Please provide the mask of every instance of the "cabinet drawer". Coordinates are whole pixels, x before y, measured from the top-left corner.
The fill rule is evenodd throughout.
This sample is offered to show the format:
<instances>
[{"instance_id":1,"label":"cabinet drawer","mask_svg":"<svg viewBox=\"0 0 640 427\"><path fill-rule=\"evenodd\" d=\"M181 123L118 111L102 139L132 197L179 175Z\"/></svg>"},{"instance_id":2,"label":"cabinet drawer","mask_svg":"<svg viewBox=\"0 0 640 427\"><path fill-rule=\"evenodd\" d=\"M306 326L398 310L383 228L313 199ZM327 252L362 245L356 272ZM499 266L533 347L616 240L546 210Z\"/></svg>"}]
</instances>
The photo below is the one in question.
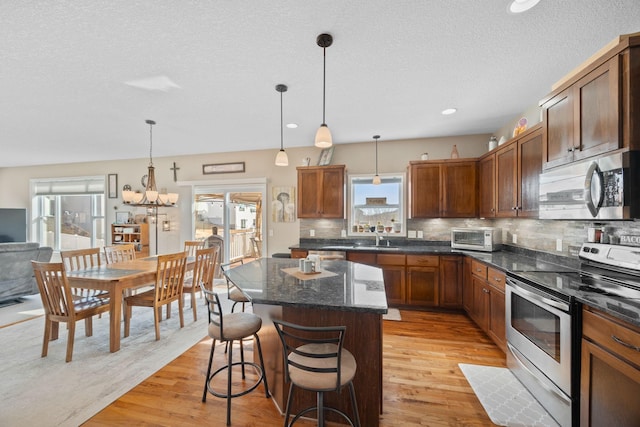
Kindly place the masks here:
<instances>
[{"instance_id":1,"label":"cabinet drawer","mask_svg":"<svg viewBox=\"0 0 640 427\"><path fill-rule=\"evenodd\" d=\"M505 290L505 285L506 277L505 273L501 271L494 268L488 267L487 270L487 279L488 283L504 292Z\"/></svg>"},{"instance_id":2,"label":"cabinet drawer","mask_svg":"<svg viewBox=\"0 0 640 427\"><path fill-rule=\"evenodd\" d=\"M346 255L347 260L353 262L370 265L376 265L376 254L371 252L348 251Z\"/></svg>"},{"instance_id":3,"label":"cabinet drawer","mask_svg":"<svg viewBox=\"0 0 640 427\"><path fill-rule=\"evenodd\" d=\"M291 258L306 258L308 254L308 252L307 250L297 249L291 249Z\"/></svg>"},{"instance_id":4,"label":"cabinet drawer","mask_svg":"<svg viewBox=\"0 0 640 427\"><path fill-rule=\"evenodd\" d=\"M407 265L412 266L416 266L437 267L439 264L439 256L417 255L407 255Z\"/></svg>"},{"instance_id":5,"label":"cabinet drawer","mask_svg":"<svg viewBox=\"0 0 640 427\"><path fill-rule=\"evenodd\" d=\"M380 265L405 266L406 262L406 256L398 254L377 254L377 264Z\"/></svg>"},{"instance_id":6,"label":"cabinet drawer","mask_svg":"<svg viewBox=\"0 0 640 427\"><path fill-rule=\"evenodd\" d=\"M488 267L484 264L478 261L474 260L472 260L472 274L484 280L488 279L487 278L487 273Z\"/></svg>"},{"instance_id":7,"label":"cabinet drawer","mask_svg":"<svg viewBox=\"0 0 640 427\"><path fill-rule=\"evenodd\" d=\"M631 325L625 326L604 313L583 309L583 336L588 338L612 353L616 354L640 367L640 328L636 328Z\"/></svg>"}]
</instances>

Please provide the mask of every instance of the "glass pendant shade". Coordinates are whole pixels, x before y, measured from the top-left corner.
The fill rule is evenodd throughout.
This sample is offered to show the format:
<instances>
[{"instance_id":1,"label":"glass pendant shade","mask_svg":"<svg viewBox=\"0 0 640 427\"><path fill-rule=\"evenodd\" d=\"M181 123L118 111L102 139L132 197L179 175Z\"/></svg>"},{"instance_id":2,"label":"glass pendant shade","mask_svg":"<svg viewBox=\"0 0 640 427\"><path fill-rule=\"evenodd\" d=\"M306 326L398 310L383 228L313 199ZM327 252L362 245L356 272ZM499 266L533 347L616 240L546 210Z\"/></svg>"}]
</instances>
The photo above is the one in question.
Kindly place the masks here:
<instances>
[{"instance_id":1,"label":"glass pendant shade","mask_svg":"<svg viewBox=\"0 0 640 427\"><path fill-rule=\"evenodd\" d=\"M327 148L332 146L332 138L331 133L327 125L323 123L319 128L316 134L315 139L315 146L321 148Z\"/></svg>"},{"instance_id":2,"label":"glass pendant shade","mask_svg":"<svg viewBox=\"0 0 640 427\"><path fill-rule=\"evenodd\" d=\"M280 149L278 153L275 160L275 165L278 166L288 166L288 157L284 149Z\"/></svg>"},{"instance_id":3,"label":"glass pendant shade","mask_svg":"<svg viewBox=\"0 0 640 427\"><path fill-rule=\"evenodd\" d=\"M380 176L376 174L373 179L372 182L373 185L379 185L381 184L381 180Z\"/></svg>"}]
</instances>

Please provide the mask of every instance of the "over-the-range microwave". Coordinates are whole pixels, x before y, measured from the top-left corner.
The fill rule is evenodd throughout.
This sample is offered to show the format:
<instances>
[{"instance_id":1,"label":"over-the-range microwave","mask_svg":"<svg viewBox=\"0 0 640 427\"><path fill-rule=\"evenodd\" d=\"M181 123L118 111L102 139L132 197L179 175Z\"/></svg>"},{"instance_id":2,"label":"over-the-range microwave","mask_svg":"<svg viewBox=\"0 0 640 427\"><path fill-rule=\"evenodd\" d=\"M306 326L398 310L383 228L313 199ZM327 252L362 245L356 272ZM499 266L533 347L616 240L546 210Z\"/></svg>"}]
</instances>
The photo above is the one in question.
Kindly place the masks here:
<instances>
[{"instance_id":1,"label":"over-the-range microwave","mask_svg":"<svg viewBox=\"0 0 640 427\"><path fill-rule=\"evenodd\" d=\"M474 227L470 228L451 228L451 248L458 249L482 251L489 252L501 250L501 238L502 232L500 228L484 227Z\"/></svg>"}]
</instances>

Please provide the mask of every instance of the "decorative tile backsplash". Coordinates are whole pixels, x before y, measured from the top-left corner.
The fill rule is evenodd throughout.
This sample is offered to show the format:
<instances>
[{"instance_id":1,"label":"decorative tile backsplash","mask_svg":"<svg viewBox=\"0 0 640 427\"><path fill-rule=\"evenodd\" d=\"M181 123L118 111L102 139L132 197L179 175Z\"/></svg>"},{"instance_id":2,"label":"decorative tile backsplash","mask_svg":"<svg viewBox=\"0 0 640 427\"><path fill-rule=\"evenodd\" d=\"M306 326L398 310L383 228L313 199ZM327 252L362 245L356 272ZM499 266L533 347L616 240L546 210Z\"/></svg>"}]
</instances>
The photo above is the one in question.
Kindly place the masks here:
<instances>
[{"instance_id":1,"label":"decorative tile backsplash","mask_svg":"<svg viewBox=\"0 0 640 427\"><path fill-rule=\"evenodd\" d=\"M503 243L562 256L575 257L578 249L587 239L587 228L592 227L605 227L607 233L618 237L622 235L640 235L640 221L585 221L522 219L517 218L488 220L484 219L439 219L408 219L407 224L407 230L423 231L423 240L432 241L450 241L450 229L456 227L497 227L502 229ZM300 238L310 237L332 239L340 239L342 230L346 229L348 220L328 220L300 219ZM557 239L562 240L562 251L556 251ZM309 235L313 229L315 236Z\"/></svg>"}]
</instances>

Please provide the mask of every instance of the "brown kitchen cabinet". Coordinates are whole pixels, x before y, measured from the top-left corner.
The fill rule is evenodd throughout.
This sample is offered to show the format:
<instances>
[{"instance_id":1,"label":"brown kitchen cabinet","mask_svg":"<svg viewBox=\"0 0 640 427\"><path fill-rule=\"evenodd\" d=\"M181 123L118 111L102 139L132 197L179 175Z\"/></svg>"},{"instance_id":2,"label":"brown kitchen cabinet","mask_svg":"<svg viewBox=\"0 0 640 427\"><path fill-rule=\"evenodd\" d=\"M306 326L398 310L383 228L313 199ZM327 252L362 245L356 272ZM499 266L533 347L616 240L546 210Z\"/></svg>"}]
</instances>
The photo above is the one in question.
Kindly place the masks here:
<instances>
[{"instance_id":1,"label":"brown kitchen cabinet","mask_svg":"<svg viewBox=\"0 0 640 427\"><path fill-rule=\"evenodd\" d=\"M477 161L473 159L461 160L453 160L425 161L411 161L409 167L409 210L412 218L456 218L477 217L478 209Z\"/></svg>"},{"instance_id":2,"label":"brown kitchen cabinet","mask_svg":"<svg viewBox=\"0 0 640 427\"><path fill-rule=\"evenodd\" d=\"M458 309L462 308L463 295L462 290L463 262L462 257L455 255L450 256L440 256L439 277L439 294L440 292L439 306L445 308Z\"/></svg>"},{"instance_id":3,"label":"brown kitchen cabinet","mask_svg":"<svg viewBox=\"0 0 640 427\"><path fill-rule=\"evenodd\" d=\"M479 183L478 185L479 193L478 201L479 205L479 216L482 218L492 218L496 216L496 199L495 176L495 164L496 154L494 152L480 159L478 163L478 173Z\"/></svg>"},{"instance_id":4,"label":"brown kitchen cabinet","mask_svg":"<svg viewBox=\"0 0 640 427\"><path fill-rule=\"evenodd\" d=\"M470 313L472 309L473 299L472 271L471 263L472 259L468 256L463 257L463 273L462 296L462 302L463 308L465 312Z\"/></svg>"},{"instance_id":5,"label":"brown kitchen cabinet","mask_svg":"<svg viewBox=\"0 0 640 427\"><path fill-rule=\"evenodd\" d=\"M613 425L622 427L627 426L637 426L640 419L640 406L637 401L640 394L640 328L608 315L596 309L584 306L583 311L583 321L580 390L580 426L592 426Z\"/></svg>"},{"instance_id":6,"label":"brown kitchen cabinet","mask_svg":"<svg viewBox=\"0 0 640 427\"><path fill-rule=\"evenodd\" d=\"M495 217L537 217L539 209L539 175L542 170L542 125L536 125L524 134L520 136L495 153Z\"/></svg>"},{"instance_id":7,"label":"brown kitchen cabinet","mask_svg":"<svg viewBox=\"0 0 640 427\"><path fill-rule=\"evenodd\" d=\"M389 306L394 306L406 304L406 256L403 254L377 254L376 260L378 265L383 271L385 289L387 300Z\"/></svg>"},{"instance_id":8,"label":"brown kitchen cabinet","mask_svg":"<svg viewBox=\"0 0 640 427\"><path fill-rule=\"evenodd\" d=\"M471 260L471 287L472 301L464 306L470 307L469 315L478 325L496 344L501 349L506 352L505 290L505 283L506 277L505 273L476 260Z\"/></svg>"},{"instance_id":9,"label":"brown kitchen cabinet","mask_svg":"<svg viewBox=\"0 0 640 427\"><path fill-rule=\"evenodd\" d=\"M426 307L439 307L439 256L435 255L407 255L407 277L406 281L407 291L407 304L412 305Z\"/></svg>"},{"instance_id":10,"label":"brown kitchen cabinet","mask_svg":"<svg viewBox=\"0 0 640 427\"><path fill-rule=\"evenodd\" d=\"M299 249L291 249L290 254L291 252L291 258L298 259L302 258L306 258L308 254L308 252L307 250Z\"/></svg>"},{"instance_id":11,"label":"brown kitchen cabinet","mask_svg":"<svg viewBox=\"0 0 640 427\"><path fill-rule=\"evenodd\" d=\"M298 179L298 218L344 218L345 170L345 165L333 165L329 166L297 167Z\"/></svg>"}]
</instances>

